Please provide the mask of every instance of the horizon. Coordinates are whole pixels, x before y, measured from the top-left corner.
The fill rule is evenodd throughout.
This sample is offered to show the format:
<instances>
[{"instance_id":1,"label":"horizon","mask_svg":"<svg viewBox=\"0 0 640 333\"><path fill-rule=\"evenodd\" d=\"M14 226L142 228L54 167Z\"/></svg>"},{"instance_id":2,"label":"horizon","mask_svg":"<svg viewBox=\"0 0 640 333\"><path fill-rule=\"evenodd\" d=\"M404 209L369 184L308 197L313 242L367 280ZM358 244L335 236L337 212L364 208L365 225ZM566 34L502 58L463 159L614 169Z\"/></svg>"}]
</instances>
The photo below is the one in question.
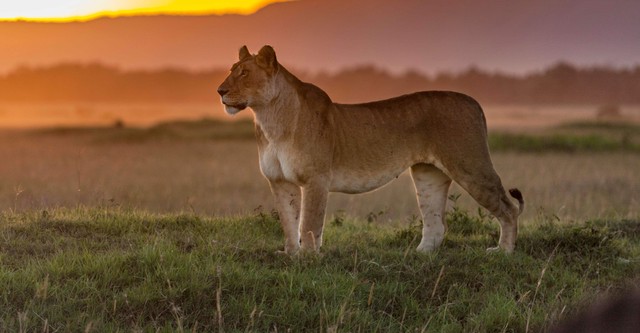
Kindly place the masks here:
<instances>
[{"instance_id":1,"label":"horizon","mask_svg":"<svg viewBox=\"0 0 640 333\"><path fill-rule=\"evenodd\" d=\"M418 68L409 68L399 72L375 63L356 63L335 69L312 69L290 66L285 63L279 64L290 70L306 77L314 77L326 75L333 76L347 72L362 69L372 69L394 77L400 77L414 73L429 79L435 79L440 76L459 76L471 72L476 71L482 74L502 76L519 79L525 78L530 76L543 74L554 68L562 66L568 66L578 71L600 70L620 72L640 70L640 61L633 64L588 64L584 65L565 60L559 59L538 68L522 72L509 72L505 70L485 68L473 64L454 70L442 70L434 72L423 71ZM0 71L0 79L13 75L22 71L43 71L65 67L79 68L84 67L97 67L124 73L156 73L173 71L193 75L224 71L228 71L235 62L235 58L227 67L221 66L202 68L195 68L174 66L154 67L126 67L99 61L65 61L48 64L22 64L5 71Z\"/></svg>"}]
</instances>

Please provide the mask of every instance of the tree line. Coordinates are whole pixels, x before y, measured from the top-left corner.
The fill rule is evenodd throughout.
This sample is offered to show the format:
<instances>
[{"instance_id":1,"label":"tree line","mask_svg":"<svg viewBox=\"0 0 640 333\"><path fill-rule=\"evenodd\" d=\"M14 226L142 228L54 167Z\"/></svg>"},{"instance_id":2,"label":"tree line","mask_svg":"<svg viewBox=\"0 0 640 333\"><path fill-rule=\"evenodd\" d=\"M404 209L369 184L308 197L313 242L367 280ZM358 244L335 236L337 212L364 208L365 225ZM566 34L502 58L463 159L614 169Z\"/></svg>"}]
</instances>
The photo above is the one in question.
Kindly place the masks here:
<instances>
[{"instance_id":1,"label":"tree line","mask_svg":"<svg viewBox=\"0 0 640 333\"><path fill-rule=\"evenodd\" d=\"M640 104L640 66L620 69L608 67L578 67L565 62L559 62L542 71L521 75L494 73L471 67L458 73L442 73L430 76L414 71L409 71L402 74L394 74L374 66L366 65L350 68L334 73L309 73L293 70L302 80L314 83L325 90L335 102L351 103L385 98L421 90L452 90L469 94L483 103L508 104ZM227 70L217 69L197 72L178 69L144 70L123 70L99 64L61 64L48 67L36 68L22 67L0 77L0 103L157 103L219 103L216 89L227 74Z\"/></svg>"}]
</instances>

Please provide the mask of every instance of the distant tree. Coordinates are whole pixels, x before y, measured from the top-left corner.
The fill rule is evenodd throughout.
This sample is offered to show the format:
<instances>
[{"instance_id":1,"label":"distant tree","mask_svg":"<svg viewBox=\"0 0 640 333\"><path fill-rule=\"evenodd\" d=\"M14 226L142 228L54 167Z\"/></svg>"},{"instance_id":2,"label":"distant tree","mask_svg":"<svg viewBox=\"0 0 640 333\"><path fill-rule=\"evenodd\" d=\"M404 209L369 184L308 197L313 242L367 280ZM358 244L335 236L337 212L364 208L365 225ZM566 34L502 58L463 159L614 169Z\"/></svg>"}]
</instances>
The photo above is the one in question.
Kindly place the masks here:
<instances>
[{"instance_id":1,"label":"distant tree","mask_svg":"<svg viewBox=\"0 0 640 333\"><path fill-rule=\"evenodd\" d=\"M334 101L350 103L368 101L423 90L453 90L469 94L484 103L535 104L584 104L615 105L640 103L640 65L630 69L617 69L605 67L578 68L566 62L559 62L545 70L521 76L487 72L473 66L459 73L441 73L431 77L415 71L409 71L397 75L371 65L366 65L348 68L334 74L324 73L313 74L297 71L303 79L316 84L327 91ZM142 70L126 71L99 64L61 64L43 68L22 67L0 77L0 102L50 103L55 102L76 103L219 103L215 89L228 73L227 69L195 72L178 69Z\"/></svg>"}]
</instances>

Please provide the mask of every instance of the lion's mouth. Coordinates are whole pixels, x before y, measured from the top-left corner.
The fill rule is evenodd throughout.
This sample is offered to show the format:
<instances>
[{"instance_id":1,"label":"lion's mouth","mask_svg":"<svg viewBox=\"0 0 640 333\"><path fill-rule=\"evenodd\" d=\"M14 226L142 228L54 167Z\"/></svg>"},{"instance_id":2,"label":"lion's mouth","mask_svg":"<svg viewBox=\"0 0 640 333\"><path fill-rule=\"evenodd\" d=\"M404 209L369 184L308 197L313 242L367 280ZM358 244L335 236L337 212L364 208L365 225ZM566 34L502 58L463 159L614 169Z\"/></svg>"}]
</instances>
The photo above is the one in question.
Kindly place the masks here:
<instances>
[{"instance_id":1,"label":"lion's mouth","mask_svg":"<svg viewBox=\"0 0 640 333\"><path fill-rule=\"evenodd\" d=\"M233 104L223 103L225 106L225 111L230 115L234 115L247 107L247 104L245 103Z\"/></svg>"},{"instance_id":2,"label":"lion's mouth","mask_svg":"<svg viewBox=\"0 0 640 333\"><path fill-rule=\"evenodd\" d=\"M223 103L225 106L233 108L238 110L239 111L244 109L248 106L247 105L246 103L235 104Z\"/></svg>"}]
</instances>

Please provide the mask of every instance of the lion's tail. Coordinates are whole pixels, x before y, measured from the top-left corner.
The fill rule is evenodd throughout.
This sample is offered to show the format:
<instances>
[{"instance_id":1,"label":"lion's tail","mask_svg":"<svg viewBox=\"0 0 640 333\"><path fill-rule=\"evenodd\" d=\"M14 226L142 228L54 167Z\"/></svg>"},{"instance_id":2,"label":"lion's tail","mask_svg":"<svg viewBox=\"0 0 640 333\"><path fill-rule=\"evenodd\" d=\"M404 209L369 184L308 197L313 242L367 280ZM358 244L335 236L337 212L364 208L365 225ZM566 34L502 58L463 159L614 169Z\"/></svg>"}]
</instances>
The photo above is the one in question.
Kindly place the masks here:
<instances>
[{"instance_id":1,"label":"lion's tail","mask_svg":"<svg viewBox=\"0 0 640 333\"><path fill-rule=\"evenodd\" d=\"M512 188L514 189L509 189L509 194L518 201L519 205L519 210L518 215L519 215L524 211L525 203L523 197L521 193L517 188Z\"/></svg>"}]
</instances>

